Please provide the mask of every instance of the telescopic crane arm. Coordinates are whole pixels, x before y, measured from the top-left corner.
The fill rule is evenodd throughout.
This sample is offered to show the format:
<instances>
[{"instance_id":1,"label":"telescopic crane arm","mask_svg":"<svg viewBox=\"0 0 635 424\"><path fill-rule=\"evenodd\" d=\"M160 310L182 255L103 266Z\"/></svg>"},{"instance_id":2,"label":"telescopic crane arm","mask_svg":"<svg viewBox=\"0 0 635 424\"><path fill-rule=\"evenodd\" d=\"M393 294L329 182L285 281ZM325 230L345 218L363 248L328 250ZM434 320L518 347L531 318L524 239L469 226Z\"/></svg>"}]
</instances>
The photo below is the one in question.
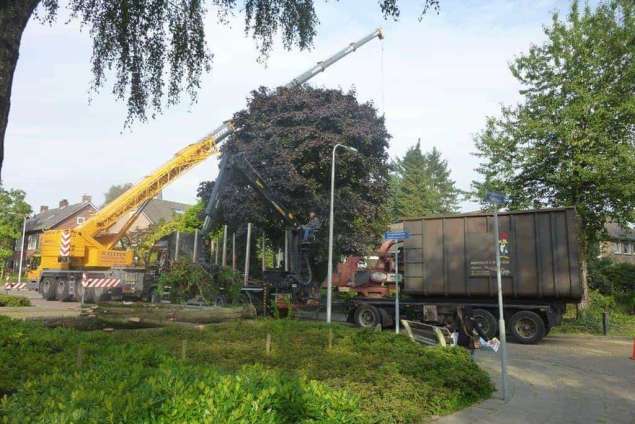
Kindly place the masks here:
<instances>
[{"instance_id":1,"label":"telescopic crane arm","mask_svg":"<svg viewBox=\"0 0 635 424\"><path fill-rule=\"evenodd\" d=\"M120 220L122 216L154 197L166 186L184 173L210 156L218 152L218 148L234 131L232 120L228 120L197 142L186 147L175 154L173 158L120 196L98 212L80 226L76 230L86 237L95 238L100 233L108 229ZM383 30L379 28L371 33L324 60L318 63L308 70L290 81L285 87L290 88L300 86L370 41L376 38L383 39ZM104 247L108 249L112 248L118 241L118 237L110 237Z\"/></svg>"},{"instance_id":2,"label":"telescopic crane arm","mask_svg":"<svg viewBox=\"0 0 635 424\"><path fill-rule=\"evenodd\" d=\"M219 147L234 131L232 121L228 120L197 142L189 145L179 151L168 161L74 229L69 231L53 230L46 231L42 237L41 262L32 279L38 278L44 269L54 270L104 268L131 265L133 260L131 252L112 249L126 231L120 231L114 235L105 232L132 211L139 208L158 194L165 187L193 167L219 151ZM335 63L375 38L383 39L382 29L377 29L370 34L353 43L290 81L285 87L296 87L306 82ZM71 247L65 258L60 256L60 246L67 242ZM128 228L138 214L129 214L127 221L122 228Z\"/></svg>"}]
</instances>

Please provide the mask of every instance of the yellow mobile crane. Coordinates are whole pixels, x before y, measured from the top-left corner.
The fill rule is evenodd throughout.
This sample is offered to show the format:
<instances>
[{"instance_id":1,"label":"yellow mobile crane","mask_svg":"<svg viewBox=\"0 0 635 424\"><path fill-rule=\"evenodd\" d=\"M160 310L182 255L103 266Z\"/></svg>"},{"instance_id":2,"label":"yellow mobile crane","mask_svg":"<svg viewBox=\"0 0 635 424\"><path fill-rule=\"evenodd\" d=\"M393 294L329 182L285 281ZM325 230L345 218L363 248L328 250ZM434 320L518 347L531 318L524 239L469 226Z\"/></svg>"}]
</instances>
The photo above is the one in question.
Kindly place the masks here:
<instances>
[{"instance_id":1,"label":"yellow mobile crane","mask_svg":"<svg viewBox=\"0 0 635 424\"><path fill-rule=\"evenodd\" d=\"M129 250L120 250L115 248L116 243L120 240L141 212L145 204L169 184L184 173L210 156L219 152L218 148L224 140L234 132L232 121L228 120L205 137L177 152L174 157L100 210L76 228L69 230L52 230L44 232L41 241L40 262L38 268L29 272L28 277L30 281L37 282L43 297L49 300L64 300L77 299L88 292L88 298L98 298L101 293L109 292L114 288L129 287L130 291L141 292L143 287L143 268L134 266L133 252ZM290 81L285 87L300 86L341 59L375 38L383 39L382 29L376 29L372 33L353 43ZM107 230L120 220L127 212L137 209L116 234L108 234Z\"/></svg>"}]
</instances>

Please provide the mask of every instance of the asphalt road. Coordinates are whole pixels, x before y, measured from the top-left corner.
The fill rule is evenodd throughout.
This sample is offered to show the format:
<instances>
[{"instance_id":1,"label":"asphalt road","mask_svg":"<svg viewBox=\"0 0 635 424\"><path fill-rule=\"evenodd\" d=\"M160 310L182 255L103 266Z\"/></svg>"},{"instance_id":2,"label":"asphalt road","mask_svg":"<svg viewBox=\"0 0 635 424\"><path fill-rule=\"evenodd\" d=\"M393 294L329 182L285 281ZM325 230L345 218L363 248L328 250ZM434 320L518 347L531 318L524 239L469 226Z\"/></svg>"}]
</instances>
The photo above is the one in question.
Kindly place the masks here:
<instances>
[{"instance_id":1,"label":"asphalt road","mask_svg":"<svg viewBox=\"0 0 635 424\"><path fill-rule=\"evenodd\" d=\"M506 403L500 400L501 395L498 391L493 398L452 415L440 418L437 422L446 424L467 423L614 423L635 424L635 360L628 359L632 353L632 339L624 338L593 336L549 336L539 345L508 344L510 399ZM496 385L500 388L500 362L498 354L483 350L476 353L476 361L489 372Z\"/></svg>"},{"instance_id":2,"label":"asphalt road","mask_svg":"<svg viewBox=\"0 0 635 424\"><path fill-rule=\"evenodd\" d=\"M0 315L4 315L13 318L21 319L38 318L49 318L72 317L79 316L81 310L79 302L69 302L49 301L43 300L39 292L27 290L21 290L17 291L9 291L8 294L13 295L25 296L31 300L32 306L28 307L0 307ZM5 290L1 293L7 293Z\"/></svg>"}]
</instances>

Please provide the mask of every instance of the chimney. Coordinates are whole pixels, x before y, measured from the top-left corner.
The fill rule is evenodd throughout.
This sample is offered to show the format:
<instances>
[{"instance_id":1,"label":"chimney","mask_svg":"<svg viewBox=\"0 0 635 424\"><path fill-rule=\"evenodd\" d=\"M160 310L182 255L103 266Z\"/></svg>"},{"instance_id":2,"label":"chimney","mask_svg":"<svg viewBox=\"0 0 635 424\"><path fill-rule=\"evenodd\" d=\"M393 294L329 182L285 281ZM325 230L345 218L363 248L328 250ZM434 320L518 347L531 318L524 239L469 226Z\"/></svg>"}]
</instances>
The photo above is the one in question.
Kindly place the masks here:
<instances>
[{"instance_id":1,"label":"chimney","mask_svg":"<svg viewBox=\"0 0 635 424\"><path fill-rule=\"evenodd\" d=\"M68 206L69 204L67 199L62 199L59 203L59 208L64 208Z\"/></svg>"},{"instance_id":2,"label":"chimney","mask_svg":"<svg viewBox=\"0 0 635 424\"><path fill-rule=\"evenodd\" d=\"M82 202L90 203L92 200L92 196L87 194L83 194L85 195L82 195Z\"/></svg>"},{"instance_id":3,"label":"chimney","mask_svg":"<svg viewBox=\"0 0 635 424\"><path fill-rule=\"evenodd\" d=\"M43 206L40 206L40 213L42 213L48 211L49 207L45 205L41 205Z\"/></svg>"}]
</instances>

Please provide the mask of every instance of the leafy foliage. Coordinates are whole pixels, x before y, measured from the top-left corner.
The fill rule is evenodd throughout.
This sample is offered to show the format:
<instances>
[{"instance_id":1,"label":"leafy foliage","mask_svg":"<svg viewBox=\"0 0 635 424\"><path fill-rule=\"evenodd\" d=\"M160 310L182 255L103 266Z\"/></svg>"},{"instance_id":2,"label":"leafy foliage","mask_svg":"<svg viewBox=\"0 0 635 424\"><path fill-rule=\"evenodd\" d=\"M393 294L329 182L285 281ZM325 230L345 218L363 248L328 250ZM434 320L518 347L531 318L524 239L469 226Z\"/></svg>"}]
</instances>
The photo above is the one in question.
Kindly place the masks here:
<instances>
[{"instance_id":1,"label":"leafy foliage","mask_svg":"<svg viewBox=\"0 0 635 424\"><path fill-rule=\"evenodd\" d=\"M602 259L589 261L588 272L588 284L590 288L595 289L602 294L607 295L614 296L619 303L625 305L629 312L635 313L635 265L627 263L615 262L609 259Z\"/></svg>"},{"instance_id":2,"label":"leafy foliage","mask_svg":"<svg viewBox=\"0 0 635 424\"><path fill-rule=\"evenodd\" d=\"M635 315L629 314L621 310L616 303L615 298L609 295L604 295L596 290L589 290L589 301L587 307L579 311L578 315L573 311L568 311L563 320L562 325L554 328L555 332L566 333L578 333L603 334L603 312L609 311L609 334L613 335L628 336L635 337Z\"/></svg>"},{"instance_id":3,"label":"leafy foliage","mask_svg":"<svg viewBox=\"0 0 635 424\"><path fill-rule=\"evenodd\" d=\"M22 235L22 229L24 217L28 216L31 212L31 207L25 202L25 191L14 189L6 189L0 185L0 266L4 266L4 262L13 255L13 253L16 241L21 239Z\"/></svg>"},{"instance_id":4,"label":"leafy foliage","mask_svg":"<svg viewBox=\"0 0 635 424\"><path fill-rule=\"evenodd\" d=\"M23 296L12 296L8 295L0 294L0 307L14 307L31 306L31 303L29 299Z\"/></svg>"},{"instance_id":5,"label":"leafy foliage","mask_svg":"<svg viewBox=\"0 0 635 424\"><path fill-rule=\"evenodd\" d=\"M233 271L229 268L219 269L210 274L198 264L193 263L189 260L179 260L172 264L171 269L167 272L161 274L158 284L159 291L162 292L169 287L170 299L171 303L183 303L191 299L199 297L207 304L214 304L215 297L222 293L229 303L238 303L242 285L242 281L239 274Z\"/></svg>"},{"instance_id":6,"label":"leafy foliage","mask_svg":"<svg viewBox=\"0 0 635 424\"><path fill-rule=\"evenodd\" d=\"M422 153L419 140L416 145L408 150L402 159L397 159L394 165L394 172L391 183L391 214L394 221L404 217L418 217L433 214L443 214L455 212L457 209L460 192L455 186L454 181L450 179L450 172L447 165L447 161L443 160L439 151L434 147L430 152Z\"/></svg>"},{"instance_id":7,"label":"leafy foliage","mask_svg":"<svg viewBox=\"0 0 635 424\"><path fill-rule=\"evenodd\" d=\"M237 131L232 142L223 146L226 153L242 152L268 183L278 200L304 224L311 210L315 212L326 229L329 208L331 161L333 147L338 143L357 148L358 154L342 149L337 150L335 207L336 211L335 232L335 250L341 254L363 253L369 245L375 244L387 218L384 204L388 194L388 180L387 149L389 136L381 119L372 104L359 104L354 92L344 93L340 90L304 88L270 90L262 88L252 93L247 109L236 114L234 118ZM264 230L274 245L282 246L283 228L276 212L238 177L233 177L221 190L221 221L236 229L249 222ZM326 249L327 231L317 231L317 238L323 254Z\"/></svg>"},{"instance_id":8,"label":"leafy foliage","mask_svg":"<svg viewBox=\"0 0 635 424\"><path fill-rule=\"evenodd\" d=\"M119 185L112 185L104 195L104 206L114 200L122 194L133 186L132 182Z\"/></svg>"},{"instance_id":9,"label":"leafy foliage","mask_svg":"<svg viewBox=\"0 0 635 424\"><path fill-rule=\"evenodd\" d=\"M343 326L285 320L240 321L216 325L205 330L167 329L151 331L120 331L110 334L62 329L47 329L33 322L12 321L0 316L0 393L7 395L0 403L0 421L17 422L161 422L348 423L400 423L421 422L427 415L451 412L488 396L493 389L487 376L462 349L425 348L395 334L361 331ZM264 349L266 334L271 334L272 350L268 356ZM69 357L75 362L81 348L82 366L69 366ZM181 359L183 340L187 340L186 360ZM332 333L332 348L328 347L329 329Z\"/></svg>"},{"instance_id":10,"label":"leafy foliage","mask_svg":"<svg viewBox=\"0 0 635 424\"><path fill-rule=\"evenodd\" d=\"M144 234L137 247L141 256L145 257L147 253L155 244L159 240L168 235L177 231L186 232L193 232L201 227L202 221L200 217L204 205L200 202L196 204L189 208L182 215L176 215L173 220L153 226Z\"/></svg>"},{"instance_id":11,"label":"leafy foliage","mask_svg":"<svg viewBox=\"0 0 635 424\"><path fill-rule=\"evenodd\" d=\"M597 241L605 222L612 220L622 223L632 220L635 201L635 98L632 93L635 86L635 45L632 40L635 29L635 4L631 1L611 0L594 8L586 7L581 11L576 0L564 22L556 13L550 26L545 29L546 41L541 45L532 46L527 53L515 59L511 66L512 73L522 85L523 103L513 107L504 107L499 118L489 118L485 128L475 139L482 163L477 170L484 179L473 184L478 197L482 199L485 192L492 190L505 192L511 198L509 207L575 206L582 219L587 245Z\"/></svg>"}]
</instances>

